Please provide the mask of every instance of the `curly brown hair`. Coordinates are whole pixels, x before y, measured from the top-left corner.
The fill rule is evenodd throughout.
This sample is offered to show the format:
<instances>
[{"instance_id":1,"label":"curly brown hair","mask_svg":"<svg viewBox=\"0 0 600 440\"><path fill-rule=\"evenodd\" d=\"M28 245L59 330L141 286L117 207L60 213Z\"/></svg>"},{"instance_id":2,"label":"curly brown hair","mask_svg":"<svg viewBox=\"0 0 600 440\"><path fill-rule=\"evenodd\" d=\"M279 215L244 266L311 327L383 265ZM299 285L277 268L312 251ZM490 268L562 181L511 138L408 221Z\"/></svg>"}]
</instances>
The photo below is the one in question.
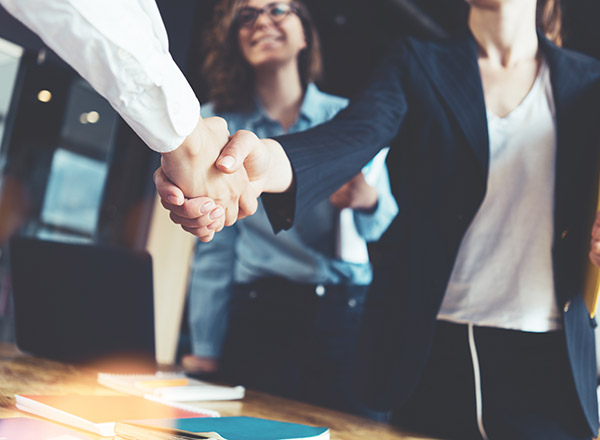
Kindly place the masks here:
<instances>
[{"instance_id":1,"label":"curly brown hair","mask_svg":"<svg viewBox=\"0 0 600 440\"><path fill-rule=\"evenodd\" d=\"M252 104L254 83L253 70L243 56L238 44L238 28L236 21L238 10L246 4L247 0L221 0L215 8L213 21L204 34L203 41L205 52L203 71L209 88L208 97L217 112L230 111L237 111L247 108ZM297 0L289 2L296 8L297 14L301 21L306 39L307 47L300 52L298 59L299 73L304 88L308 83L318 80L322 74L322 62L319 38L316 29L308 11L304 4Z\"/></svg>"}]
</instances>

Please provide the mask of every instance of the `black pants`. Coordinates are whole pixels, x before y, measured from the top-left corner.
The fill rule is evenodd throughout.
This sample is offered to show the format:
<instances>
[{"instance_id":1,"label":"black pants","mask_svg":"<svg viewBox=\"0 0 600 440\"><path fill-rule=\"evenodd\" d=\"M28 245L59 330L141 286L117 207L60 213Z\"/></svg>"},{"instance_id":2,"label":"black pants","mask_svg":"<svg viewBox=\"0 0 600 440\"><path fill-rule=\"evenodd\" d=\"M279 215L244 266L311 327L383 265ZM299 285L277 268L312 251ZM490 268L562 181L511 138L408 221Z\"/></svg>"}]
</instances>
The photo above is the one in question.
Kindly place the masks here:
<instances>
[{"instance_id":1,"label":"black pants","mask_svg":"<svg viewBox=\"0 0 600 440\"><path fill-rule=\"evenodd\" d=\"M473 357L473 346L479 363L482 419L484 430L489 440L574 440L591 439L574 387L568 362L563 332L533 333L473 326L471 345L468 326L438 321L430 358L416 391L407 403L393 412L392 422L402 428L445 439L468 440L482 438L478 425L476 399L476 390Z\"/></svg>"},{"instance_id":2,"label":"black pants","mask_svg":"<svg viewBox=\"0 0 600 440\"><path fill-rule=\"evenodd\" d=\"M295 283L277 278L263 280L253 284L235 286L230 311L230 320L221 360L221 371L227 380L266 392L379 419L385 418L383 414L368 410L352 397L351 386L352 368L367 286L319 286Z\"/></svg>"}]
</instances>

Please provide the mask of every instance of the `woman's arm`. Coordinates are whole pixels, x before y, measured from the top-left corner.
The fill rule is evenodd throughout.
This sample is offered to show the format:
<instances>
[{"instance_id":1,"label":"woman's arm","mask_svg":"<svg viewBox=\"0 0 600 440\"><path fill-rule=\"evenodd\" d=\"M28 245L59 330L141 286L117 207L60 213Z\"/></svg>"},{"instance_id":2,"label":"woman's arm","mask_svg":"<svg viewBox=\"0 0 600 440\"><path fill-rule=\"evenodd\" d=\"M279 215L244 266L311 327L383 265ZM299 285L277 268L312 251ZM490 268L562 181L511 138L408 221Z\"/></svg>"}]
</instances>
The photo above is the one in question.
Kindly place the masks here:
<instances>
[{"instance_id":1,"label":"woman's arm","mask_svg":"<svg viewBox=\"0 0 600 440\"><path fill-rule=\"evenodd\" d=\"M399 131L407 111L407 103L402 84L402 76L405 52L403 39L394 45L373 76L368 86L357 96L351 100L349 106L328 122L304 132L273 138L280 143L288 156L295 176L296 188L294 207L297 216L322 199L327 197L360 172L362 167L395 138ZM279 209L277 200L270 200L264 204L270 215ZM285 219L278 215L271 220L280 224L286 224ZM292 213L289 208L283 217L290 217Z\"/></svg>"},{"instance_id":2,"label":"woman's arm","mask_svg":"<svg viewBox=\"0 0 600 440\"><path fill-rule=\"evenodd\" d=\"M397 135L407 111L407 104L402 84L402 70L404 55L404 43L399 41L380 66L368 87L331 121L301 133L261 140L248 131L237 132L223 150L215 165L224 173L232 173L244 166L250 181L250 193L258 196L264 192L263 200L267 213L275 231L291 227L296 213L301 212L328 196L357 174L368 161ZM178 216L179 223L187 230L205 230L211 222L207 216L190 218L186 214L189 210L184 205L194 201L187 201L180 206L164 205ZM177 188L162 179L156 186L163 196L180 194Z\"/></svg>"},{"instance_id":3,"label":"woman's arm","mask_svg":"<svg viewBox=\"0 0 600 440\"><path fill-rule=\"evenodd\" d=\"M375 188L378 195L378 202L375 210L371 212L358 210L354 210L354 220L358 233L365 241L370 242L377 241L389 227L398 212L398 206L394 197L391 191L387 167L384 165L375 183Z\"/></svg>"}]
</instances>

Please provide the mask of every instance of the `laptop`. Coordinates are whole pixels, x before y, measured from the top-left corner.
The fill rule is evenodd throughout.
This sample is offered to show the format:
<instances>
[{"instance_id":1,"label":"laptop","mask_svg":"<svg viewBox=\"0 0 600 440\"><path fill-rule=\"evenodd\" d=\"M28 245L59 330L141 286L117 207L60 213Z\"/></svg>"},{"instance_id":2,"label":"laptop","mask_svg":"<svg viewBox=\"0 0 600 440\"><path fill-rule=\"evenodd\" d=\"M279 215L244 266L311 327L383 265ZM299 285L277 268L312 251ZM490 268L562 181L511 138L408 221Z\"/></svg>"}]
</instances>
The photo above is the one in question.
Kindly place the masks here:
<instances>
[{"instance_id":1,"label":"laptop","mask_svg":"<svg viewBox=\"0 0 600 440\"><path fill-rule=\"evenodd\" d=\"M150 255L143 251L86 244L76 244L42 240L35 238L18 236L11 239L9 246L15 317L15 329L16 343L19 349L33 355L74 363L96 364L102 371L117 372L140 371L143 364L151 371L155 364L154 317L152 271L152 261Z\"/></svg>"}]
</instances>

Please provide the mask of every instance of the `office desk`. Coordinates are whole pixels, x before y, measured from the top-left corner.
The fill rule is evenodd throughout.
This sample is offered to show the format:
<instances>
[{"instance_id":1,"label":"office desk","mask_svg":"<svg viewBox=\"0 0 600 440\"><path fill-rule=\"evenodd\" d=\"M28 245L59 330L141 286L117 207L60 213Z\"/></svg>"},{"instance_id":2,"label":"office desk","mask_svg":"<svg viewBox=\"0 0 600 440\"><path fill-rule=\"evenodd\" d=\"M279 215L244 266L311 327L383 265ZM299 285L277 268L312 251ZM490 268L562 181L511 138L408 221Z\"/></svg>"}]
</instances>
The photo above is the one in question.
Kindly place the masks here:
<instances>
[{"instance_id":1,"label":"office desk","mask_svg":"<svg viewBox=\"0 0 600 440\"><path fill-rule=\"evenodd\" d=\"M21 354L12 345L0 344L0 418L15 417L34 417L16 409L13 394L84 394L112 395L119 394L96 383L96 372L83 368ZM330 427L332 440L355 440L359 439L388 440L413 440L426 438L404 433L386 424L376 422L363 418L253 391L247 390L246 397L240 401L214 402L201 402L198 406L219 411L224 416L234 416L241 415L268 418L284 421Z\"/></svg>"}]
</instances>

